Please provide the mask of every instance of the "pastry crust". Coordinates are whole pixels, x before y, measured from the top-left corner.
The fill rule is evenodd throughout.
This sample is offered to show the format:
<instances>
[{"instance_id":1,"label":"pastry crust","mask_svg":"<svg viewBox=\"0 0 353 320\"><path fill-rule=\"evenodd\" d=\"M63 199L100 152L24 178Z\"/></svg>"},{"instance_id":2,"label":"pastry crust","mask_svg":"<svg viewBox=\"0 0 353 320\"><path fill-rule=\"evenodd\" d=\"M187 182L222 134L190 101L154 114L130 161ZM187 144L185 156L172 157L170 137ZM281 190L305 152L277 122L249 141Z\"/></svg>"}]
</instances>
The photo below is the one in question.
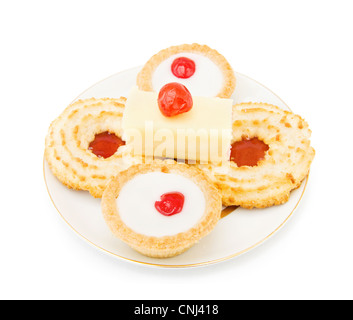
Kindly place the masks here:
<instances>
[{"instance_id":1,"label":"pastry crust","mask_svg":"<svg viewBox=\"0 0 353 320\"><path fill-rule=\"evenodd\" d=\"M137 85L140 90L149 91L153 91L152 82L152 77L155 70L160 63L171 56L179 53L186 52L196 53L201 54L207 57L215 63L219 67L223 74L224 80L223 86L221 90L217 95L217 97L224 98L230 98L235 88L236 80L233 69L226 59L217 51L211 48L206 45L202 45L195 43L191 44L186 44L175 46L170 47L162 50L150 58L139 73L137 77Z\"/></svg>"},{"instance_id":2,"label":"pastry crust","mask_svg":"<svg viewBox=\"0 0 353 320\"><path fill-rule=\"evenodd\" d=\"M290 192L299 187L308 174L310 166L316 152L310 145L310 138L311 132L306 121L299 116L287 111L283 110L276 106L264 103L242 103L233 106L233 130L232 143L242 140L244 137L249 138L257 137L269 146L264 159L259 161L256 167L244 166L238 167L236 163L231 161L227 164L222 166L204 165L197 165L209 175L222 194L223 206L237 205L246 208L263 208L284 203L289 199Z\"/></svg>"},{"instance_id":3,"label":"pastry crust","mask_svg":"<svg viewBox=\"0 0 353 320\"><path fill-rule=\"evenodd\" d=\"M126 99L101 98L101 99L89 98L91 99L79 100L68 106L58 118L51 123L45 142L45 157L53 174L64 184L70 188L78 190L87 190L95 197L100 198L109 180L119 172L126 169L132 164L137 162L137 158L132 158L125 150L124 146L120 147L114 155L106 159L98 157L88 149L89 144L94 138L96 134L107 131L121 138L122 134L121 122Z\"/></svg>"},{"instance_id":4,"label":"pastry crust","mask_svg":"<svg viewBox=\"0 0 353 320\"><path fill-rule=\"evenodd\" d=\"M147 256L159 258L165 258L175 256L180 254L188 249L203 237L207 235L216 225L220 217L222 206L221 197L217 189L208 177L200 169L183 164L173 164L161 161L159 163L135 165L124 171L111 180L103 194L102 201L102 210L104 218L112 233L140 253ZM117 206L116 201L121 189L126 183L137 175L150 172L157 172L172 173L181 175L191 180L201 189L205 196L206 204L205 211L200 221L186 232L182 232L172 236L154 237L137 233L130 228L121 220Z\"/></svg>"}]
</instances>

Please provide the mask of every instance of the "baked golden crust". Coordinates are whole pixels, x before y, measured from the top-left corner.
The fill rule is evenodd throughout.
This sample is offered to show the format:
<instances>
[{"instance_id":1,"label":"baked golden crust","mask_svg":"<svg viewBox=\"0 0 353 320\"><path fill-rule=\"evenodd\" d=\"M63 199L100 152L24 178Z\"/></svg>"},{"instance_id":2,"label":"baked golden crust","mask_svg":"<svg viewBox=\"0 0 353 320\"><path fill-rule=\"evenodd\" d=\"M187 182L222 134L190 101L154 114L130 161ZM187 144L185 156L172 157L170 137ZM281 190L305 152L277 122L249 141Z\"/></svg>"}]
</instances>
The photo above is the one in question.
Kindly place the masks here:
<instances>
[{"instance_id":1,"label":"baked golden crust","mask_svg":"<svg viewBox=\"0 0 353 320\"><path fill-rule=\"evenodd\" d=\"M249 138L257 137L269 146L264 159L259 161L257 166L239 166L230 160L228 164L222 166L204 165L197 165L209 175L222 194L223 206L237 205L246 208L263 208L284 203L289 199L290 192L299 187L308 174L310 166L316 152L310 145L310 138L311 132L306 121L299 116L266 103L243 103L233 106L233 130L232 143L239 141L244 137Z\"/></svg>"},{"instance_id":2,"label":"baked golden crust","mask_svg":"<svg viewBox=\"0 0 353 320\"><path fill-rule=\"evenodd\" d=\"M191 167L185 164L171 164L167 162L159 161L158 163L134 165L121 173L111 180L103 194L102 201L102 210L104 218L112 233L137 251L147 256L159 258L165 258L174 256L180 254L188 249L203 237L207 235L216 225L220 217L222 206L221 197L217 189L206 175L200 170L195 167ZM190 179L201 189L205 196L206 202L206 207L204 215L198 223L187 231L179 233L173 236L154 237L136 233L121 220L118 209L116 204L116 200L122 188L126 183L137 175L150 172L161 172L178 174Z\"/></svg>"},{"instance_id":3,"label":"baked golden crust","mask_svg":"<svg viewBox=\"0 0 353 320\"><path fill-rule=\"evenodd\" d=\"M230 98L235 88L236 80L233 69L226 59L217 51L211 48L206 45L202 45L195 43L191 44L185 44L176 46L172 46L168 48L162 50L150 58L139 73L137 77L137 85L140 90L149 91L153 91L152 82L152 76L155 70L160 63L169 57L176 54L184 52L188 52L201 54L207 57L211 60L217 65L218 65L223 74L224 79L224 83L222 89L217 95L217 97L224 98Z\"/></svg>"},{"instance_id":4,"label":"baked golden crust","mask_svg":"<svg viewBox=\"0 0 353 320\"><path fill-rule=\"evenodd\" d=\"M124 153L124 147L120 147L114 155L106 159L98 157L89 150L88 151L89 144L94 138L97 133L108 131L120 137L122 136L121 122L126 99L101 98L101 99L89 98L91 99L79 100L68 106L59 117L51 123L45 142L45 157L53 174L64 184L70 188L80 190L87 190L95 197L101 197L104 190L111 177L115 175L120 171L124 170L138 160Z\"/></svg>"}]
</instances>

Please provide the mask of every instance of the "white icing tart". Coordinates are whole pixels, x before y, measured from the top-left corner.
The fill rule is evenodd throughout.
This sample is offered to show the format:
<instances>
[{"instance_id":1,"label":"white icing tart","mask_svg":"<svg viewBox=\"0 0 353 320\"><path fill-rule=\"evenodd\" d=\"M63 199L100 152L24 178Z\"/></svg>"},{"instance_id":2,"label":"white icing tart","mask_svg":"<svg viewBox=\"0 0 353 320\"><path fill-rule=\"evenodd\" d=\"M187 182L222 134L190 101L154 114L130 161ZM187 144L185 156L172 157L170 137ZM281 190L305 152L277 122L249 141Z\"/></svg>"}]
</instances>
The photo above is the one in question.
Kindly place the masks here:
<instances>
[{"instance_id":1,"label":"white icing tart","mask_svg":"<svg viewBox=\"0 0 353 320\"><path fill-rule=\"evenodd\" d=\"M123 186L117 199L117 207L121 218L124 223L135 232L145 235L158 237L174 235L186 231L198 223L205 211L205 198L203 192L192 180L180 175L172 173L154 172L137 175ZM160 213L155 207L156 201L160 201L161 196L170 192L180 192L185 198L183 207L181 212L170 216L166 216Z\"/></svg>"},{"instance_id":2,"label":"white icing tart","mask_svg":"<svg viewBox=\"0 0 353 320\"><path fill-rule=\"evenodd\" d=\"M145 255L158 258L175 256L185 251L207 234L215 227L220 217L222 206L220 193L207 176L200 169L183 164L169 163L158 161L158 163L150 164L135 165L122 172L110 182L102 197L102 210L105 221L113 233L115 235L136 250ZM155 203L161 200L161 195L178 192L184 195L184 200L181 211L172 215L163 215L156 207Z\"/></svg>"},{"instance_id":3,"label":"white icing tart","mask_svg":"<svg viewBox=\"0 0 353 320\"><path fill-rule=\"evenodd\" d=\"M216 97L221 90L224 82L223 73L219 66L209 58L202 54L187 52L171 55L170 57L160 63L155 70L152 76L152 85L153 91L159 92L164 85L171 82L177 82L185 85L193 96ZM188 78L179 78L174 75L171 69L171 66L174 60L179 57L185 57L192 60L196 66L194 74Z\"/></svg>"},{"instance_id":4,"label":"white icing tart","mask_svg":"<svg viewBox=\"0 0 353 320\"><path fill-rule=\"evenodd\" d=\"M235 78L234 73L230 65L227 61L221 54L205 45L193 44L183 44L185 45L173 46L161 51L149 59L140 72L137 77L137 84L140 89L146 91L159 91L163 85L172 82L178 82L186 86L193 96L198 96L213 97L230 98L235 88ZM174 60L181 57L185 57L191 60L195 63L195 72L189 78L181 78L174 75L171 68Z\"/></svg>"}]
</instances>

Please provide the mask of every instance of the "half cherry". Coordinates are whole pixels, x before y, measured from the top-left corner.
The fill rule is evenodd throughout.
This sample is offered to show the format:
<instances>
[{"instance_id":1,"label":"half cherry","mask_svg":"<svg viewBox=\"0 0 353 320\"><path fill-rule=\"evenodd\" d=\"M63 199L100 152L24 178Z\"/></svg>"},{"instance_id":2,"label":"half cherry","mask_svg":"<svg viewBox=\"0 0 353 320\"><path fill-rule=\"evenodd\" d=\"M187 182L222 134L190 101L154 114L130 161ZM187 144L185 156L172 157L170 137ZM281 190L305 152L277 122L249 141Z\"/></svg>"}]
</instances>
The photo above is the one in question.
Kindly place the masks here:
<instances>
[{"instance_id":1,"label":"half cherry","mask_svg":"<svg viewBox=\"0 0 353 320\"><path fill-rule=\"evenodd\" d=\"M162 195L160 199L162 199L160 201L156 201L155 203L155 207L159 213L160 212L163 215L167 216L171 216L173 215L181 212L183 208L184 204L185 198L183 194L179 192L170 192Z\"/></svg>"}]
</instances>

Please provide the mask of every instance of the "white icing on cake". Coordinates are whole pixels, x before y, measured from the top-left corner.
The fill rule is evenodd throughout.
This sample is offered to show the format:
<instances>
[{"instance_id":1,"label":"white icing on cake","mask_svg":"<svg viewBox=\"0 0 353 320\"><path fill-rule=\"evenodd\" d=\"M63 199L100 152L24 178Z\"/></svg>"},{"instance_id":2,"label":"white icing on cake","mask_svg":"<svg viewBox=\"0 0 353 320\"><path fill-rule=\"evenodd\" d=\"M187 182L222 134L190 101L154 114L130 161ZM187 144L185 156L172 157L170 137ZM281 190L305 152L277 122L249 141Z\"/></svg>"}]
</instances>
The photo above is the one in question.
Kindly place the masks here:
<instances>
[{"instance_id":1,"label":"white icing on cake","mask_svg":"<svg viewBox=\"0 0 353 320\"><path fill-rule=\"evenodd\" d=\"M172 82L177 82L185 85L192 95L197 96L214 97L220 92L224 84L224 77L220 68L211 60L207 57L200 54L186 52L173 55L160 63L155 70L152 76L152 84L153 90L158 92L165 84ZM185 57L194 61L196 66L195 73L189 78L186 79L175 77L171 70L171 66L174 60L179 57Z\"/></svg>"},{"instance_id":2,"label":"white icing on cake","mask_svg":"<svg viewBox=\"0 0 353 320\"><path fill-rule=\"evenodd\" d=\"M123 186L116 201L120 217L125 224L134 231L143 235L159 237L166 236L171 236L188 230L197 224L204 214L206 206L206 201L202 190L191 180L183 176L171 173L153 172L137 175ZM185 199L183 208L181 212L170 216L165 216L156 210L154 202L162 200L159 198L164 194L169 192L179 192L183 194Z\"/></svg>"}]
</instances>

